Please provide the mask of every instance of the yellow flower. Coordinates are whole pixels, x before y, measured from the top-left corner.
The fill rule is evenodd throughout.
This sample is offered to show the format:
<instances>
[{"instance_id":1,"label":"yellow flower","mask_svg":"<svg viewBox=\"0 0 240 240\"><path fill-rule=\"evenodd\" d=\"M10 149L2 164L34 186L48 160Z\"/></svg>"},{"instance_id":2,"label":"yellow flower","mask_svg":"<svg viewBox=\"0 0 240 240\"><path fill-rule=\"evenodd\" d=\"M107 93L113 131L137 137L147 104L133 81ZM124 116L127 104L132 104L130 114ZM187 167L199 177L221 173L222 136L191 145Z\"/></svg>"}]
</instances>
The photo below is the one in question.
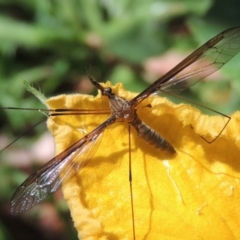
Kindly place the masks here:
<instances>
[{"instance_id":1,"label":"yellow flower","mask_svg":"<svg viewBox=\"0 0 240 240\"><path fill-rule=\"evenodd\" d=\"M224 131L211 145L201 137L211 140L220 132L228 118L220 116L211 117L201 114L199 110L185 104L175 105L164 98L153 96L145 100L138 108L138 114L140 118L173 145L176 151L174 155L156 149L146 143L138 137L134 129L130 132L131 143L129 147L129 138L128 123L116 123L108 127L100 137L92 144L86 150L79 158L82 162L78 174L63 186L63 192L70 209L72 217L80 239L133 239L133 227L137 239L191 240L200 239L208 240L213 239L223 240L240 239L240 172L240 149L240 113L236 112L231 116L231 120ZM54 136L56 144L56 153L61 152L81 138L108 118L110 114L96 114L92 115L84 115L53 117L48 121L48 125ZM108 109L108 99L99 95L95 97L77 94L75 95L63 95L51 98L47 102L48 108L101 109ZM113 92L127 99L132 99L136 94L125 91L120 83L113 87ZM132 168L132 205L131 200L129 176L129 165L130 153ZM134 213L134 221L132 214L132 208ZM110 82L104 85L110 86Z\"/></svg>"}]
</instances>

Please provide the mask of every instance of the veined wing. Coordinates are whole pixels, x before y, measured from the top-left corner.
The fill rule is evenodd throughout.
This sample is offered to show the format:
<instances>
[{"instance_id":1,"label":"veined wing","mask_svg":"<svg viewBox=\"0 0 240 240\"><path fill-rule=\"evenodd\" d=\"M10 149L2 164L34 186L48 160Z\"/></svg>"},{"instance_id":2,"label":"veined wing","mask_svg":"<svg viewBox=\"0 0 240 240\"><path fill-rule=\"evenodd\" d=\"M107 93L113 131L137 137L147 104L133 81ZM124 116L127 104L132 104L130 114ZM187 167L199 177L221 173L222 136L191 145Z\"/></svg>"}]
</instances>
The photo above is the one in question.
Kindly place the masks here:
<instances>
[{"instance_id":1,"label":"veined wing","mask_svg":"<svg viewBox=\"0 0 240 240\"><path fill-rule=\"evenodd\" d=\"M87 163L89 159L87 155L88 155L88 150L90 150L95 142L99 137L106 127L115 121L115 117L110 117L110 118L91 132L74 144L59 154L47 163L41 168L33 174L17 189L12 198L10 211L12 215L17 215L28 210L37 204L45 198L60 188L61 184L66 182L76 175L80 168L84 167Z\"/></svg>"},{"instance_id":2,"label":"veined wing","mask_svg":"<svg viewBox=\"0 0 240 240\"><path fill-rule=\"evenodd\" d=\"M191 54L171 70L163 76L155 81L155 82L132 100L135 104L139 103L151 94L157 91L172 92L178 92L182 91L191 86L195 84L207 76L213 73L219 69L237 54L240 50L240 26L238 26L227 30L219 34L207 42Z\"/></svg>"}]
</instances>

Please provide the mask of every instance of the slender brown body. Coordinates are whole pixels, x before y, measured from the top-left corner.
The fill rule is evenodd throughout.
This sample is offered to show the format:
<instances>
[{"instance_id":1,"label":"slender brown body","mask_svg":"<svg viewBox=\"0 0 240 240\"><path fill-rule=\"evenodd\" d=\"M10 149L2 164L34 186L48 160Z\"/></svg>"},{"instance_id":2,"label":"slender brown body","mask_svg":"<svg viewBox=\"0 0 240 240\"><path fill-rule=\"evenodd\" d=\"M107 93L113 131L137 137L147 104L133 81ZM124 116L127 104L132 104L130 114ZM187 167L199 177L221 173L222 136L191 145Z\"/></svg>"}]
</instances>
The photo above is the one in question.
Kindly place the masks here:
<instances>
[{"instance_id":1,"label":"slender brown body","mask_svg":"<svg viewBox=\"0 0 240 240\"><path fill-rule=\"evenodd\" d=\"M108 91L104 92L104 96L105 95L109 98L109 102L112 114L112 115L116 117L116 121L124 122L128 122L137 132L139 137L149 144L158 149L164 150L169 152L173 154L175 151L172 145L169 143L161 136L154 130L143 122L137 115L137 111L133 105L128 101L123 98L112 93L112 92L109 88Z\"/></svg>"}]
</instances>

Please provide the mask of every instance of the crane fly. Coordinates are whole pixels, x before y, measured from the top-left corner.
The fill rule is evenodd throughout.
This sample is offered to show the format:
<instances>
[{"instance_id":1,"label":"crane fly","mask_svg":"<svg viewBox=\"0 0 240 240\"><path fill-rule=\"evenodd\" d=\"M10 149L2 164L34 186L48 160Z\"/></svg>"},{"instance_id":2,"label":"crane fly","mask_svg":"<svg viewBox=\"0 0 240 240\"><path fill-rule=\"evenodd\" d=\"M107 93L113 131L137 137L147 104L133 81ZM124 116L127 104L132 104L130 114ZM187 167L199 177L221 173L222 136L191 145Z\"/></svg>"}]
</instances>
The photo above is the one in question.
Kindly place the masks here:
<instances>
[{"instance_id":1,"label":"crane fly","mask_svg":"<svg viewBox=\"0 0 240 240\"><path fill-rule=\"evenodd\" d=\"M16 191L12 197L10 211L12 215L17 215L30 209L48 196L60 188L61 184L66 182L86 165L79 163L74 159L88 151L104 130L111 125L117 122L125 122L134 128L139 137L152 146L158 149L166 151L170 154L177 154L175 148L165 138L161 136L149 126L144 123L138 116L137 107L143 100L160 91L167 93L177 93L186 89L219 69L240 51L240 25L224 31L211 39L191 54L171 70L157 80L134 98L128 101L120 96L115 95L110 87L104 87L96 81L90 75L89 78L92 84L100 91L103 96L108 97L111 114L108 119L75 143L56 156L37 171L27 178ZM49 116L55 116L64 111L64 109L59 109L54 112L49 114ZM89 159L85 159L87 162Z\"/></svg>"}]
</instances>

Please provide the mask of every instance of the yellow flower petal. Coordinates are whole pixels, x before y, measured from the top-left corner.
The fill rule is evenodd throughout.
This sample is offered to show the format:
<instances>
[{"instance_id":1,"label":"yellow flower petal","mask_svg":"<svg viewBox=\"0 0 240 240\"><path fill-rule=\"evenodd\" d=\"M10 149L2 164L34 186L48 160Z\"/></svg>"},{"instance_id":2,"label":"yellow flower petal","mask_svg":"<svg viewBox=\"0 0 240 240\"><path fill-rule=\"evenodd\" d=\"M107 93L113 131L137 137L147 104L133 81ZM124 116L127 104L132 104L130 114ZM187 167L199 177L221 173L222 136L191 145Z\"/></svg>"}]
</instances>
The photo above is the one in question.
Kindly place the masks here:
<instances>
[{"instance_id":1,"label":"yellow flower petal","mask_svg":"<svg viewBox=\"0 0 240 240\"><path fill-rule=\"evenodd\" d=\"M221 116L211 117L201 114L199 110L185 104L175 105L164 98L154 96L147 99L138 108L139 117L164 137L173 145L177 153L173 155L153 148L138 137L135 130L131 128L131 144L130 148L132 168L132 186L134 217L133 221L129 177L129 140L128 123L116 123L108 127L101 136L83 155L84 161L78 174L63 186L64 195L70 209L75 226L81 239L133 239L133 222L136 236L136 239L192 240L199 239L214 239L223 240L240 239L240 183L239 162L240 152L239 148L240 142L240 112L234 113L227 127L216 141L210 144L199 136L212 140L220 132L227 119ZM56 144L56 153L61 152L107 119L109 115L94 114L96 115L84 115L53 117L48 121L48 125L55 138ZM108 99L99 95L96 97L79 95L62 95L48 100L47 105L51 108L108 109ZM132 99L136 94L125 91L120 83L112 88L115 93L127 99ZM147 104L151 104L151 109ZM105 85L110 86L109 82Z\"/></svg>"}]
</instances>

